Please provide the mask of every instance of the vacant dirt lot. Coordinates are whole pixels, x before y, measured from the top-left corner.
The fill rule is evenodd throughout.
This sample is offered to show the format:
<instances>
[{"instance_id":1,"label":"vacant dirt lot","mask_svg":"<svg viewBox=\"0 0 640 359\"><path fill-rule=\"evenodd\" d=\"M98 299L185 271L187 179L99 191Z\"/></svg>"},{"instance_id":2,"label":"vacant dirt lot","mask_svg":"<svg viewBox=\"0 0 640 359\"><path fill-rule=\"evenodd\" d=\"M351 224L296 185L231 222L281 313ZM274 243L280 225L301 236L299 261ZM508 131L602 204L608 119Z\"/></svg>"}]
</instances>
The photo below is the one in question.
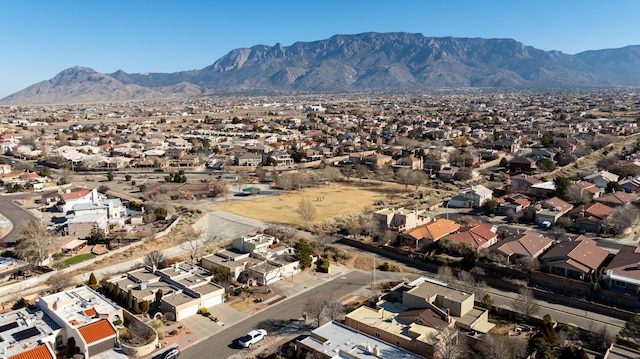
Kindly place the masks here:
<instances>
[{"instance_id":1,"label":"vacant dirt lot","mask_svg":"<svg viewBox=\"0 0 640 359\"><path fill-rule=\"evenodd\" d=\"M316 216L311 222L315 223L341 215L361 212L368 208L373 208L376 201L381 200L388 202L394 197L407 192L404 187L384 184L354 182L349 184L341 183L315 188L310 188L279 195L233 202L222 202L212 205L213 208L256 219L271 223L286 224L301 226L305 224L298 214L297 210L302 199L309 199L316 209Z\"/></svg>"}]
</instances>

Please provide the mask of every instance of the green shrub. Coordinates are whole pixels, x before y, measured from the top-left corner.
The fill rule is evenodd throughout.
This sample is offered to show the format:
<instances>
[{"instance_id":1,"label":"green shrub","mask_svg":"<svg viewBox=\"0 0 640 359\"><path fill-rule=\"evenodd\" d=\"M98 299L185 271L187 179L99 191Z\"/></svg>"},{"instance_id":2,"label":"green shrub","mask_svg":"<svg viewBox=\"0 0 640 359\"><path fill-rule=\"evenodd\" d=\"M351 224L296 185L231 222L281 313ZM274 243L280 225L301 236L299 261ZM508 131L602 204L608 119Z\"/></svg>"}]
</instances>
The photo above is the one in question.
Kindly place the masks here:
<instances>
[{"instance_id":1,"label":"green shrub","mask_svg":"<svg viewBox=\"0 0 640 359\"><path fill-rule=\"evenodd\" d=\"M171 330L168 334L172 336L174 336L178 334L178 332L175 328L174 330Z\"/></svg>"},{"instance_id":2,"label":"green shrub","mask_svg":"<svg viewBox=\"0 0 640 359\"><path fill-rule=\"evenodd\" d=\"M325 258L320 258L318 261L318 265L317 267L318 271L325 273L328 273L329 271L330 263L329 259Z\"/></svg>"}]
</instances>

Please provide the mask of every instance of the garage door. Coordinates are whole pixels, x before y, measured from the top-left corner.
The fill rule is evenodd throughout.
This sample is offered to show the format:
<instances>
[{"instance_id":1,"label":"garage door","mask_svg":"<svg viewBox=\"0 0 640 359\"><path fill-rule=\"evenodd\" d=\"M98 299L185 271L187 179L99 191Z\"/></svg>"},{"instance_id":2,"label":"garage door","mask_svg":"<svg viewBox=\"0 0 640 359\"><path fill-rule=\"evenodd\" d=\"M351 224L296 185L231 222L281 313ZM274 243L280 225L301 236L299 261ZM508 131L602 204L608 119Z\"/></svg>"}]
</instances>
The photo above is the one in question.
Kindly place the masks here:
<instances>
[{"instance_id":1,"label":"garage door","mask_svg":"<svg viewBox=\"0 0 640 359\"><path fill-rule=\"evenodd\" d=\"M205 308L209 308L219 304L222 303L223 296L221 295L217 295L210 298L206 299L205 299L203 304Z\"/></svg>"},{"instance_id":2,"label":"garage door","mask_svg":"<svg viewBox=\"0 0 640 359\"><path fill-rule=\"evenodd\" d=\"M198 308L199 308L197 304L196 305L185 308L176 313L177 318L175 319L180 320L181 320L190 316L197 314Z\"/></svg>"}]
</instances>

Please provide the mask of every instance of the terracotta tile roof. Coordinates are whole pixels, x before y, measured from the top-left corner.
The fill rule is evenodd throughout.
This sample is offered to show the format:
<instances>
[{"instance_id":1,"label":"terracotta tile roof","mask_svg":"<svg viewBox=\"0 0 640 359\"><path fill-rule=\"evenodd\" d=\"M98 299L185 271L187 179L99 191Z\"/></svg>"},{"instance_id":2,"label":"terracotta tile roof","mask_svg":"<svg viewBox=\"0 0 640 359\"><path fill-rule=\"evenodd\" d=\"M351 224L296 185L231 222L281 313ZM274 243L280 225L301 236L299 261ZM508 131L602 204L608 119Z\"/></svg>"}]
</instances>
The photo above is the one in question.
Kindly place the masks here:
<instances>
[{"instance_id":1,"label":"terracotta tile roof","mask_svg":"<svg viewBox=\"0 0 640 359\"><path fill-rule=\"evenodd\" d=\"M65 201L73 200L81 198L86 196L91 193L92 189L77 189L73 190L69 193L64 193L60 194L60 197Z\"/></svg>"},{"instance_id":2,"label":"terracotta tile roof","mask_svg":"<svg viewBox=\"0 0 640 359\"><path fill-rule=\"evenodd\" d=\"M573 216L580 215L580 213L584 211L585 217L592 216L603 219L610 214L614 210L608 206L598 202L593 202L588 204L579 206L575 208L568 212L568 215Z\"/></svg>"},{"instance_id":3,"label":"terracotta tile roof","mask_svg":"<svg viewBox=\"0 0 640 359\"><path fill-rule=\"evenodd\" d=\"M91 307L90 309L84 310L84 312L87 316L92 317L96 316L97 314L97 310L96 312L95 308Z\"/></svg>"},{"instance_id":4,"label":"terracotta tile roof","mask_svg":"<svg viewBox=\"0 0 640 359\"><path fill-rule=\"evenodd\" d=\"M40 345L19 354L10 357L7 359L55 359L55 358L48 349L46 344L40 344Z\"/></svg>"},{"instance_id":5,"label":"terracotta tile roof","mask_svg":"<svg viewBox=\"0 0 640 359\"><path fill-rule=\"evenodd\" d=\"M455 222L451 220L443 219L438 219L437 221L426 224L404 232L401 234L405 235L410 236L418 240L423 239L428 239L434 241L439 239L459 229L460 225Z\"/></svg>"},{"instance_id":6,"label":"terracotta tile roof","mask_svg":"<svg viewBox=\"0 0 640 359\"><path fill-rule=\"evenodd\" d=\"M108 320L104 319L84 326L77 329L78 330L87 343L90 344L105 338L116 335L115 329L109 324Z\"/></svg>"},{"instance_id":7,"label":"terracotta tile roof","mask_svg":"<svg viewBox=\"0 0 640 359\"><path fill-rule=\"evenodd\" d=\"M476 249L495 239L497 235L493 230L495 227L491 224L472 222L467 226L461 228L458 233L451 234L445 237L446 239L464 244Z\"/></svg>"}]
</instances>

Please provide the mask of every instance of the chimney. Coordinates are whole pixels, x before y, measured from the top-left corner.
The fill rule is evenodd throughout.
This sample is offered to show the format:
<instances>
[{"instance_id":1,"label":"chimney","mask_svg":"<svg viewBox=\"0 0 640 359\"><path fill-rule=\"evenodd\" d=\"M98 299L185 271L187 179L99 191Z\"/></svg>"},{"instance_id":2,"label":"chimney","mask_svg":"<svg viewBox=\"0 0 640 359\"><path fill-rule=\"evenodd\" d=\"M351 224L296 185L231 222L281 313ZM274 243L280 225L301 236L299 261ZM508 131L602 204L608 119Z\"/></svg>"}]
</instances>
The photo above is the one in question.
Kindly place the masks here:
<instances>
[{"instance_id":1,"label":"chimney","mask_svg":"<svg viewBox=\"0 0 640 359\"><path fill-rule=\"evenodd\" d=\"M382 308L380 312L381 314L381 319L384 319L385 310Z\"/></svg>"},{"instance_id":2,"label":"chimney","mask_svg":"<svg viewBox=\"0 0 640 359\"><path fill-rule=\"evenodd\" d=\"M380 350L376 344L373 349L373 355L378 356L379 358L380 354Z\"/></svg>"}]
</instances>

